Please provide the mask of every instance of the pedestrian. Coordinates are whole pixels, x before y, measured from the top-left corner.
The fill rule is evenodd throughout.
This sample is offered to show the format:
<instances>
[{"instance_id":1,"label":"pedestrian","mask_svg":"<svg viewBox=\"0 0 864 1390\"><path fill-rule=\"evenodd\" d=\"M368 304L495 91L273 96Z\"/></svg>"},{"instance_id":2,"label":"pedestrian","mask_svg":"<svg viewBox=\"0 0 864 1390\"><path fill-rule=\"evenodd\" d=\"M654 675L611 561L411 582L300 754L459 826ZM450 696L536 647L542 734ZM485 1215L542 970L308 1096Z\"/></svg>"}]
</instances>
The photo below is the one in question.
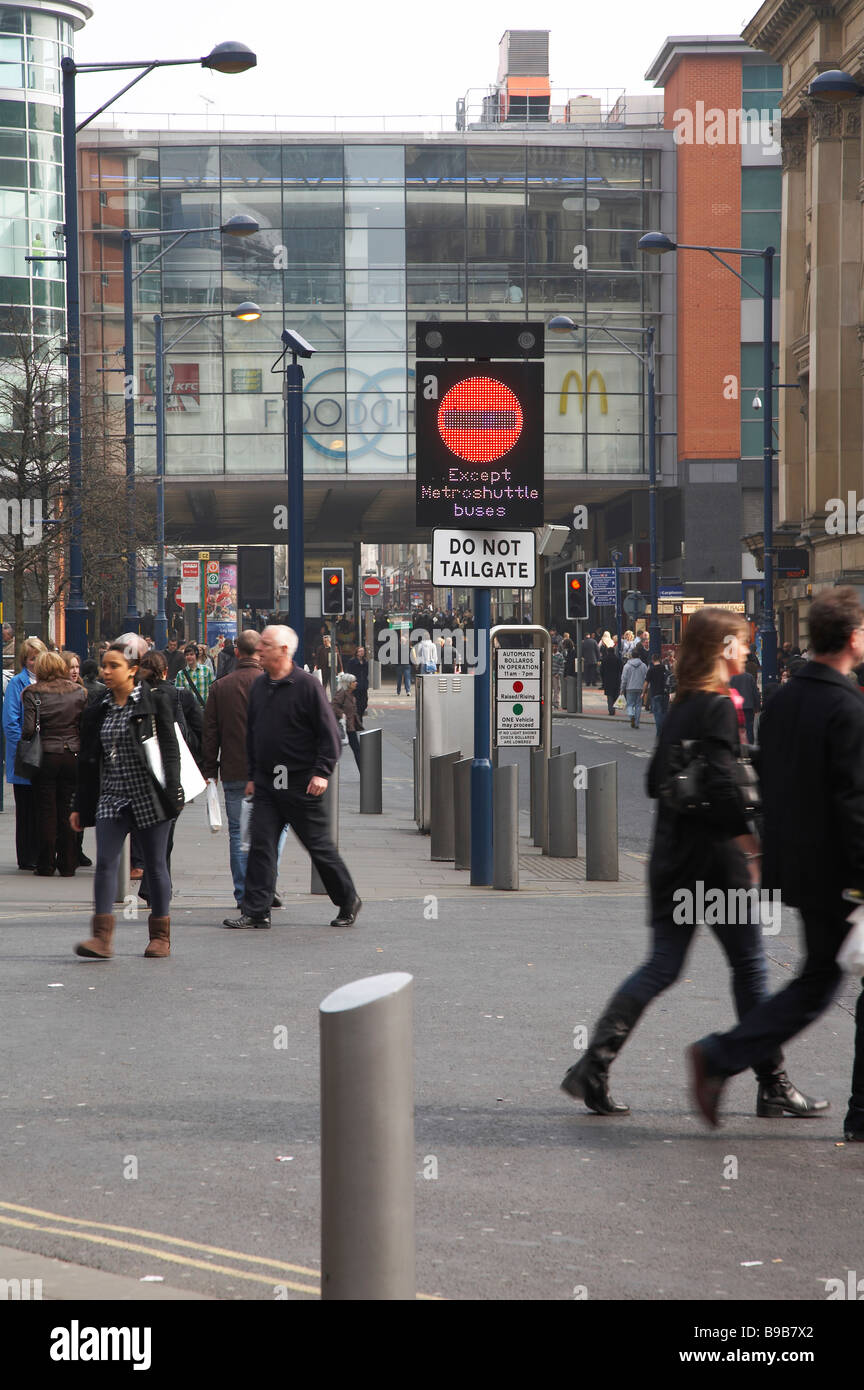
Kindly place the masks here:
<instances>
[{"instance_id":1,"label":"pedestrian","mask_svg":"<svg viewBox=\"0 0 864 1390\"><path fill-rule=\"evenodd\" d=\"M286 626L270 626L263 631L258 649L258 659L266 675L254 683L249 694L247 712L248 796L254 796L244 895L239 918L224 920L227 928L269 928L278 838L284 826L289 824L310 856L338 913L331 926L353 926L362 905L349 872L331 839L328 811L321 800L341 753L341 740L336 719L319 682L292 662L298 641L296 633Z\"/></svg>"},{"instance_id":2,"label":"pedestrian","mask_svg":"<svg viewBox=\"0 0 864 1390\"><path fill-rule=\"evenodd\" d=\"M137 679L145 639L130 635L110 645L102 660L102 675L108 691L101 701L86 706L82 719L78 790L70 822L74 832L95 824L97 853L94 889L93 936L75 946L77 955L108 960L113 955L114 903L118 864L126 836L135 828L140 845L150 891L149 943L144 953L147 958L164 958L170 954L170 915L171 884L167 858L170 829L183 807L179 751L170 699L164 690ZM144 744L154 739L162 761L164 786L152 769Z\"/></svg>"},{"instance_id":3,"label":"pedestrian","mask_svg":"<svg viewBox=\"0 0 864 1390\"><path fill-rule=\"evenodd\" d=\"M650 864L651 951L645 963L618 987L598 1022L584 1057L569 1070L561 1086L571 1096L582 1098L590 1109L605 1115L628 1113L628 1106L615 1103L608 1092L608 1069L650 1002L678 979L696 930L695 911L681 912L682 903L702 901L717 888L726 896L750 889L759 844L750 827L734 769L740 747L735 709L728 695L730 677L742 668L750 637L746 625L724 610L705 607L691 616L681 644L677 669L678 689L650 764L647 790L658 802ZM740 1020L767 996L767 972L759 912L747 909L742 912L720 912L721 921L710 925L731 967L734 1002ZM813 1115L828 1104L802 1095L788 1080L779 1046L759 1043L749 1060L758 1077L757 1114L764 1117ZM678 765L682 742L699 743L705 765L701 792L709 808L692 814L679 811L670 793L670 775ZM864 705L860 720L864 734Z\"/></svg>"},{"instance_id":4,"label":"pedestrian","mask_svg":"<svg viewBox=\"0 0 864 1390\"><path fill-rule=\"evenodd\" d=\"M775 693L761 715L759 747L754 757L761 776L764 837L761 863L763 888L779 891L785 904L799 909L806 954L794 981L744 1015L736 1029L704 1037L689 1050L691 1085L697 1107L709 1124L717 1126L719 1102L727 1080L751 1064L754 1055L779 1047L826 1011L843 977L835 957L849 929L846 890L864 891L864 702L848 675L864 657L864 610L853 587L838 587L824 591L810 604L809 623L811 659ZM852 1091L844 1124L846 1140L864 1140L864 993L858 997Z\"/></svg>"},{"instance_id":5,"label":"pedestrian","mask_svg":"<svg viewBox=\"0 0 864 1390\"><path fill-rule=\"evenodd\" d=\"M630 717L631 728L639 728L643 692L648 669L641 657L642 647L634 644L624 665L621 677L621 691L625 696L627 711Z\"/></svg>"},{"instance_id":6,"label":"pedestrian","mask_svg":"<svg viewBox=\"0 0 864 1390\"><path fill-rule=\"evenodd\" d=\"M421 629L422 633L422 638L416 645L414 649L414 659L419 673L426 674L433 674L437 672L437 667L439 652L431 638L428 630Z\"/></svg>"},{"instance_id":7,"label":"pedestrian","mask_svg":"<svg viewBox=\"0 0 864 1390\"><path fill-rule=\"evenodd\" d=\"M22 699L24 690L36 681L35 667L38 656L47 650L43 642L35 637L26 637L19 649L20 671L10 679L4 695L2 721L6 753L6 779L13 787L15 804L16 850L18 869L35 871L37 865L37 825L34 790L30 779L15 774L15 756L21 736L22 722Z\"/></svg>"},{"instance_id":8,"label":"pedestrian","mask_svg":"<svg viewBox=\"0 0 864 1390\"><path fill-rule=\"evenodd\" d=\"M37 863L35 872L40 876L52 876L57 868L63 877L73 877L78 863L78 841L68 822L77 781L81 713L87 702L87 694L82 683L71 680L63 654L46 651L37 656L35 668L36 681L24 690L22 698L22 739L32 739L38 725L42 750L41 765L32 780L37 828Z\"/></svg>"},{"instance_id":9,"label":"pedestrian","mask_svg":"<svg viewBox=\"0 0 864 1390\"><path fill-rule=\"evenodd\" d=\"M325 690L329 690L331 678L330 673L331 662L335 654L336 670L337 674L342 668L338 650L334 655L331 636L325 632L322 635L322 641L315 654L314 668L321 673L321 684Z\"/></svg>"},{"instance_id":10,"label":"pedestrian","mask_svg":"<svg viewBox=\"0 0 864 1390\"><path fill-rule=\"evenodd\" d=\"M360 752L357 728L357 708L355 694L357 683L356 678L352 673L343 672L337 678L337 692L330 703L338 721L344 720L345 732L359 771L360 767Z\"/></svg>"},{"instance_id":11,"label":"pedestrian","mask_svg":"<svg viewBox=\"0 0 864 1390\"><path fill-rule=\"evenodd\" d=\"M222 679L236 669L237 659L234 641L226 638L217 659L216 680Z\"/></svg>"},{"instance_id":12,"label":"pedestrian","mask_svg":"<svg viewBox=\"0 0 864 1390\"><path fill-rule=\"evenodd\" d=\"M160 691L170 701L172 718L182 734L200 769L200 737L194 737L188 725L184 701L190 702L191 709L197 720L200 732L201 716L199 708L188 691L179 690L167 681L167 663L163 652L147 649L141 657L139 665L139 678ZM147 872L136 830L130 834L130 848L134 854L133 871L129 877L140 879L137 896L150 905L150 891ZM171 821L166 850L166 864L170 878L175 826L176 822ZM126 642L126 635L117 641ZM134 872L134 868L138 868L140 872Z\"/></svg>"},{"instance_id":13,"label":"pedestrian","mask_svg":"<svg viewBox=\"0 0 864 1390\"><path fill-rule=\"evenodd\" d=\"M564 670L564 658L558 642L553 642L551 660L551 679L552 705L553 709L561 709L561 682Z\"/></svg>"},{"instance_id":14,"label":"pedestrian","mask_svg":"<svg viewBox=\"0 0 864 1390\"><path fill-rule=\"evenodd\" d=\"M168 637L166 648L163 652L167 662L167 680L174 684L179 673L184 667L185 661L183 652L179 650L177 637L172 635Z\"/></svg>"},{"instance_id":15,"label":"pedestrian","mask_svg":"<svg viewBox=\"0 0 864 1390\"><path fill-rule=\"evenodd\" d=\"M599 682L598 669L600 662L600 648L596 639L589 634L584 637L581 644L581 653L583 669L583 684L589 688L593 687Z\"/></svg>"},{"instance_id":16,"label":"pedestrian","mask_svg":"<svg viewBox=\"0 0 864 1390\"><path fill-rule=\"evenodd\" d=\"M733 676L729 685L738 692L742 699L747 742L752 745L755 741L754 726L755 715L761 711L761 700L757 683L754 677L745 668L742 672Z\"/></svg>"},{"instance_id":17,"label":"pedestrian","mask_svg":"<svg viewBox=\"0 0 864 1390\"><path fill-rule=\"evenodd\" d=\"M622 663L608 631L604 631L600 644L601 649L600 668L602 686L606 697L609 716L615 716L615 704L620 692Z\"/></svg>"},{"instance_id":18,"label":"pedestrian","mask_svg":"<svg viewBox=\"0 0 864 1390\"><path fill-rule=\"evenodd\" d=\"M213 674L208 664L201 664L199 658L199 647L193 642L188 642L184 649L185 664L175 677L174 684L179 689L186 689L192 692L203 711L213 680Z\"/></svg>"},{"instance_id":19,"label":"pedestrian","mask_svg":"<svg viewBox=\"0 0 864 1390\"><path fill-rule=\"evenodd\" d=\"M215 665L204 643L197 644L198 666L203 670L207 670L210 672L211 680L215 679Z\"/></svg>"},{"instance_id":20,"label":"pedestrian","mask_svg":"<svg viewBox=\"0 0 864 1390\"><path fill-rule=\"evenodd\" d=\"M650 701L650 707L655 723L655 736L659 740L668 704L667 684L668 680L668 673L661 660L660 655L655 653L651 659L651 665L646 674L643 691Z\"/></svg>"},{"instance_id":21,"label":"pedestrian","mask_svg":"<svg viewBox=\"0 0 864 1390\"><path fill-rule=\"evenodd\" d=\"M356 677L355 697L357 706L358 729L362 731L364 718L368 704L369 680L369 667L364 646L358 646L353 657L346 662L345 669Z\"/></svg>"},{"instance_id":22,"label":"pedestrian","mask_svg":"<svg viewBox=\"0 0 864 1390\"><path fill-rule=\"evenodd\" d=\"M410 697L411 691L411 657L406 660L399 660L396 667L396 695L400 695L403 684L405 689L405 694ZM402 646L402 632L399 633L400 651Z\"/></svg>"}]
</instances>

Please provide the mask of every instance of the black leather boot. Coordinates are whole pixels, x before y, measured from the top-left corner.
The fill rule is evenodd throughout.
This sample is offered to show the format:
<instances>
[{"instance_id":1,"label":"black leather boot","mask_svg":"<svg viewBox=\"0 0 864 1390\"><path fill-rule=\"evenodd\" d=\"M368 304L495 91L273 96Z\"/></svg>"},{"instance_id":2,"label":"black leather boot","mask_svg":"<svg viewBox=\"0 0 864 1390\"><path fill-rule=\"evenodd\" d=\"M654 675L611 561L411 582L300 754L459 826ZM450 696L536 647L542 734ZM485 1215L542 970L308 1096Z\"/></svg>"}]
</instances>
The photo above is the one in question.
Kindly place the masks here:
<instances>
[{"instance_id":1,"label":"black leather boot","mask_svg":"<svg viewBox=\"0 0 864 1390\"><path fill-rule=\"evenodd\" d=\"M785 1071L780 1071L770 1078L761 1080L758 1087L757 1098L757 1116L765 1118L778 1118L786 1114L801 1117L808 1117L827 1112L830 1107L829 1101L806 1096L793 1085Z\"/></svg>"},{"instance_id":2,"label":"black leather boot","mask_svg":"<svg viewBox=\"0 0 864 1390\"><path fill-rule=\"evenodd\" d=\"M561 1089L574 1098L582 1098L589 1109L601 1115L629 1114L629 1106L615 1102L608 1092L608 1070L642 1013L644 1005L630 996L618 994L613 997L596 1026L588 1048L580 1061L570 1068L561 1084Z\"/></svg>"}]
</instances>

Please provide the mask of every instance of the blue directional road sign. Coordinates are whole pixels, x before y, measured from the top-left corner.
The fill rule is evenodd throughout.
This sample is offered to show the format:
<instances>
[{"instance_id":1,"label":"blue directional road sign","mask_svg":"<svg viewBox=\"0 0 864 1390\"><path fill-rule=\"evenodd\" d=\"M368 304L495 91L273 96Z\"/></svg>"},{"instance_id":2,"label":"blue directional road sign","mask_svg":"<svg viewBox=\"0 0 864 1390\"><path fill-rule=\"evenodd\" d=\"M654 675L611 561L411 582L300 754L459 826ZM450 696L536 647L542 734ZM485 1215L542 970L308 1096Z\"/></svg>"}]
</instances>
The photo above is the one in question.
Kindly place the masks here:
<instances>
[{"instance_id":1,"label":"blue directional road sign","mask_svg":"<svg viewBox=\"0 0 864 1390\"><path fill-rule=\"evenodd\" d=\"M589 592L592 602L597 606L615 606L616 600L616 594L615 571L614 567L601 567L587 570Z\"/></svg>"}]
</instances>

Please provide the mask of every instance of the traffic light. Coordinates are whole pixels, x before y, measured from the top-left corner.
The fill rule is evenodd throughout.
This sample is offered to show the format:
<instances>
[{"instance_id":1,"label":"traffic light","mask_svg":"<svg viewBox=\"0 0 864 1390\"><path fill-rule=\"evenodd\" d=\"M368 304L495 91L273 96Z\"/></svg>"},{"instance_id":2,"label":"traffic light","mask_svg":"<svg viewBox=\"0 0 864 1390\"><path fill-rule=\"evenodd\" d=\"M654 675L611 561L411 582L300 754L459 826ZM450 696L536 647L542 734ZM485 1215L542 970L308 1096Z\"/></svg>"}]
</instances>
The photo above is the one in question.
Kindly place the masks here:
<instances>
[{"instance_id":1,"label":"traffic light","mask_svg":"<svg viewBox=\"0 0 864 1390\"><path fill-rule=\"evenodd\" d=\"M322 615L343 615L345 611L345 597L344 568L331 567L333 568L322 568Z\"/></svg>"},{"instance_id":2,"label":"traffic light","mask_svg":"<svg viewBox=\"0 0 864 1390\"><path fill-rule=\"evenodd\" d=\"M567 621L586 621L588 617L588 577L586 572L568 572L565 576L565 612Z\"/></svg>"}]
</instances>

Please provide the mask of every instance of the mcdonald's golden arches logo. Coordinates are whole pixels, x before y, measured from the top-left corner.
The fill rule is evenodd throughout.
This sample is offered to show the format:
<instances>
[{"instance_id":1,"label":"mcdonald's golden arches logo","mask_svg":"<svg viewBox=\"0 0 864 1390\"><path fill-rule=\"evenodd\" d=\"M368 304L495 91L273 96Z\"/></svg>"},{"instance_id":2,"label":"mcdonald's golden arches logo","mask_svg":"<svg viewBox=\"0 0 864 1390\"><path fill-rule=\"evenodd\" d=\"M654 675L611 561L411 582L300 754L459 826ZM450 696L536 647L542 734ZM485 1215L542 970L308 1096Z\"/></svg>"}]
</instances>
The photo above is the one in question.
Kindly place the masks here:
<instances>
[{"instance_id":1,"label":"mcdonald's golden arches logo","mask_svg":"<svg viewBox=\"0 0 864 1390\"><path fill-rule=\"evenodd\" d=\"M588 375L584 388L581 374L575 370L568 371L563 380L559 401L559 414L566 415L570 393L571 382L575 383L575 393L579 403L579 410L582 415L586 409L587 399L591 394L592 385L596 379L601 415L608 415L608 400L605 380L600 370L594 369Z\"/></svg>"}]
</instances>

